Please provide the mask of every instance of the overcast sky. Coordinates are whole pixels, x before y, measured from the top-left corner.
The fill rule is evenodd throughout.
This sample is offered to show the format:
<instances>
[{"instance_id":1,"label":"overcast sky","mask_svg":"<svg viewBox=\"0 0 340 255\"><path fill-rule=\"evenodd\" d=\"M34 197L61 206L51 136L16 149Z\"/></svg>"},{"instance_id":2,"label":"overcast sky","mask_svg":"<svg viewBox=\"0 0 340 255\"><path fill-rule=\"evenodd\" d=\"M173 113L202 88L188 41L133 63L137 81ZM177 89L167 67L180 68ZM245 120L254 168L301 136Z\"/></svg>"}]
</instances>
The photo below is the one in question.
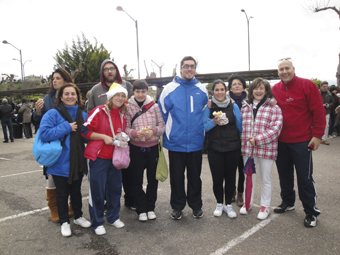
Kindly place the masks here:
<instances>
[{"instance_id":1,"label":"overcast sky","mask_svg":"<svg viewBox=\"0 0 340 255\"><path fill-rule=\"evenodd\" d=\"M276 69L278 58L291 57L295 66L297 75L306 78L316 78L334 83L337 66L339 62L340 42L339 18L334 11L311 13L304 7L310 0L287 0L283 1L271 0L213 0L209 1L179 0L164 1L160 0L127 0L123 1L107 0L88 1L70 0L49 1L45 0L0 0L0 29L1 41L6 40L22 51L23 62L31 60L24 65L26 75L51 75L55 62L54 57L58 49L63 49L66 42L69 46L82 32L94 44L94 36L112 55L122 74L124 64L135 70L132 75L138 77L137 67L136 36L135 23L126 13L117 11L115 7L120 6L138 22L141 79L146 76L144 64L145 59L149 73L154 70L159 78L158 67L150 61L154 60L158 65L164 64L162 73L163 77L172 75L172 71L177 63L177 73L179 73L179 61L185 56L190 55L197 59L199 63L197 71L203 73L248 71L248 54L247 19L241 9L245 9L248 17L253 16L250 20L250 44L251 70ZM19 51L9 45L0 43L0 74L15 74L20 78L20 63L12 58L20 59ZM340 0L331 0L331 5L340 5Z\"/></svg>"}]
</instances>

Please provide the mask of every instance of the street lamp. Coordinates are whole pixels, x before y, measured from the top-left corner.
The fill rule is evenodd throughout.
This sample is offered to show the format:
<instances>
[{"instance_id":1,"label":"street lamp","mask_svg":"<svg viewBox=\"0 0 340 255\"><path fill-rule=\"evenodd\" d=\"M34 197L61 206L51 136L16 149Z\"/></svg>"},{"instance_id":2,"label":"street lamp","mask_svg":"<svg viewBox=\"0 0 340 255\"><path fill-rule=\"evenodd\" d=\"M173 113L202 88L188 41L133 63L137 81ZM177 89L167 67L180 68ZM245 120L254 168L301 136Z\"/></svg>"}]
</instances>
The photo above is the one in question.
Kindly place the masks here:
<instances>
[{"instance_id":1,"label":"street lamp","mask_svg":"<svg viewBox=\"0 0 340 255\"><path fill-rule=\"evenodd\" d=\"M248 17L245 10L243 9L241 9L241 12L244 12L246 16L248 29L248 62L249 72L250 70L250 43L249 28L249 22L251 18L253 18L252 16L248 18Z\"/></svg>"},{"instance_id":2,"label":"street lamp","mask_svg":"<svg viewBox=\"0 0 340 255\"><path fill-rule=\"evenodd\" d=\"M115 9L118 11L124 11L135 23L136 31L137 47L137 53L138 69L138 79L140 79L140 75L139 60L139 51L138 36L138 25L137 20L135 20L124 10L123 9L121 6L119 6Z\"/></svg>"},{"instance_id":3,"label":"street lamp","mask_svg":"<svg viewBox=\"0 0 340 255\"><path fill-rule=\"evenodd\" d=\"M21 68L21 72L22 88L26 87L25 86L24 81L23 71L22 56L21 49L19 49L10 43L5 40L4 39L3 44L9 44L15 48L20 52L20 58Z\"/></svg>"},{"instance_id":4,"label":"street lamp","mask_svg":"<svg viewBox=\"0 0 340 255\"><path fill-rule=\"evenodd\" d=\"M26 61L22 64L23 75L25 78L25 70L24 66L26 62L29 62L33 60L28 60ZM20 60L14 58L12 59L20 62Z\"/></svg>"}]
</instances>

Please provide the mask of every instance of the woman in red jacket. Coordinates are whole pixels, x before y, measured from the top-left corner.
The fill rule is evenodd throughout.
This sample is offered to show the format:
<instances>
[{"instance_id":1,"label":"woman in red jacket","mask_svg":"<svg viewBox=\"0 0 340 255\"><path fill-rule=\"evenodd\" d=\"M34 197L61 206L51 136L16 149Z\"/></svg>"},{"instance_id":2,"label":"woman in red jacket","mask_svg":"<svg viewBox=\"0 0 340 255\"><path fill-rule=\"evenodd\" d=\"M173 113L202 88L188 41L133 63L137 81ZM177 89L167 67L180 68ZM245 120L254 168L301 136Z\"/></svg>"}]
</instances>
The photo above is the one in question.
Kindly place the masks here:
<instances>
[{"instance_id":1,"label":"woman in red jacket","mask_svg":"<svg viewBox=\"0 0 340 255\"><path fill-rule=\"evenodd\" d=\"M122 186L122 181L121 170L118 170L112 163L112 158L115 147L114 145L113 136L110 126L111 119L115 135L124 132L126 125L126 121L124 117L127 108L125 102L127 95L127 90L118 84L113 83L106 95L107 95L107 103L95 108L89 113L88 118L84 124L82 132L83 136L90 140L85 150L84 156L90 160L89 165L90 166L89 173L90 186L89 203L89 209L91 220L91 227L97 235L103 235L107 233L104 227L104 200L106 197L107 207L106 219L109 223L117 228L121 228L125 226L123 222L119 219L120 205L120 201Z\"/></svg>"}]
</instances>

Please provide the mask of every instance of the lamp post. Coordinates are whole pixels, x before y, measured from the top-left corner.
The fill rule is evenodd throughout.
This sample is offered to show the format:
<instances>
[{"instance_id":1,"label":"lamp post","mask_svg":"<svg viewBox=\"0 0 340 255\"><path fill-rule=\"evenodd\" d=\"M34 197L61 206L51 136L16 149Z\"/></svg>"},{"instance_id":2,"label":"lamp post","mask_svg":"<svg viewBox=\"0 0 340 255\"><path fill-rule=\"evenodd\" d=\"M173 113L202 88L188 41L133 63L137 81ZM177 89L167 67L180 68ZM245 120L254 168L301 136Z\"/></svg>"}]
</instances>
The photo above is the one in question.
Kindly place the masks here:
<instances>
[{"instance_id":1,"label":"lamp post","mask_svg":"<svg viewBox=\"0 0 340 255\"><path fill-rule=\"evenodd\" d=\"M25 86L24 81L23 71L22 56L21 49L19 49L10 43L5 40L4 39L3 44L9 44L18 50L20 54L21 71L22 89L23 88L24 90Z\"/></svg>"},{"instance_id":2,"label":"lamp post","mask_svg":"<svg viewBox=\"0 0 340 255\"><path fill-rule=\"evenodd\" d=\"M250 43L249 28L249 22L251 18L253 18L252 16L248 18L248 17L245 10L243 9L241 9L241 12L244 12L246 16L247 21L248 33L248 62L249 72L250 70Z\"/></svg>"},{"instance_id":3,"label":"lamp post","mask_svg":"<svg viewBox=\"0 0 340 255\"><path fill-rule=\"evenodd\" d=\"M140 74L139 59L139 51L138 36L138 24L137 20L135 20L124 10L123 9L121 6L119 6L115 9L118 11L122 11L126 13L135 23L136 31L137 47L137 54L138 70L138 79L140 79Z\"/></svg>"},{"instance_id":4,"label":"lamp post","mask_svg":"<svg viewBox=\"0 0 340 255\"><path fill-rule=\"evenodd\" d=\"M29 60L25 61L22 65L23 75L24 78L25 76L25 70L24 66L26 62L29 62L33 60ZM14 58L12 59L20 62L20 60Z\"/></svg>"}]
</instances>

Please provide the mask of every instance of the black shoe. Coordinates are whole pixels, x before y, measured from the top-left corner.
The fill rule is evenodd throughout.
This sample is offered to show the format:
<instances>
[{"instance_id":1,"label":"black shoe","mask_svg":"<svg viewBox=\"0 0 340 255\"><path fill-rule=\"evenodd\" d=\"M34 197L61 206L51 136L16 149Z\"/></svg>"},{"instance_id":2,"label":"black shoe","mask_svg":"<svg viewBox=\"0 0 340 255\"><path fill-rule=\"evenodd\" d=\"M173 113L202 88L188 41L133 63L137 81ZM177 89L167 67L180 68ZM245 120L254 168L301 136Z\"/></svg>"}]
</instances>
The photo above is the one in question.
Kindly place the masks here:
<instances>
[{"instance_id":1,"label":"black shoe","mask_svg":"<svg viewBox=\"0 0 340 255\"><path fill-rule=\"evenodd\" d=\"M284 203L281 203L279 206L274 209L274 212L277 213L283 213L287 211L290 211L295 209L295 206L294 205L292 206L285 205Z\"/></svg>"},{"instance_id":2,"label":"black shoe","mask_svg":"<svg viewBox=\"0 0 340 255\"><path fill-rule=\"evenodd\" d=\"M3 143L8 143L8 141L3 141Z\"/></svg>"},{"instance_id":3,"label":"black shoe","mask_svg":"<svg viewBox=\"0 0 340 255\"><path fill-rule=\"evenodd\" d=\"M14 140L11 140L11 142L14 142Z\"/></svg>"},{"instance_id":4,"label":"black shoe","mask_svg":"<svg viewBox=\"0 0 340 255\"><path fill-rule=\"evenodd\" d=\"M178 211L174 209L171 214L171 218L174 220L180 220L182 217L182 211Z\"/></svg>"},{"instance_id":5,"label":"black shoe","mask_svg":"<svg viewBox=\"0 0 340 255\"><path fill-rule=\"evenodd\" d=\"M304 225L307 227L315 227L316 225L317 217L313 215L306 215L305 219L304 220Z\"/></svg>"},{"instance_id":6,"label":"black shoe","mask_svg":"<svg viewBox=\"0 0 340 255\"><path fill-rule=\"evenodd\" d=\"M203 217L203 212L200 208L199 210L193 210L193 217L197 219Z\"/></svg>"}]
</instances>

